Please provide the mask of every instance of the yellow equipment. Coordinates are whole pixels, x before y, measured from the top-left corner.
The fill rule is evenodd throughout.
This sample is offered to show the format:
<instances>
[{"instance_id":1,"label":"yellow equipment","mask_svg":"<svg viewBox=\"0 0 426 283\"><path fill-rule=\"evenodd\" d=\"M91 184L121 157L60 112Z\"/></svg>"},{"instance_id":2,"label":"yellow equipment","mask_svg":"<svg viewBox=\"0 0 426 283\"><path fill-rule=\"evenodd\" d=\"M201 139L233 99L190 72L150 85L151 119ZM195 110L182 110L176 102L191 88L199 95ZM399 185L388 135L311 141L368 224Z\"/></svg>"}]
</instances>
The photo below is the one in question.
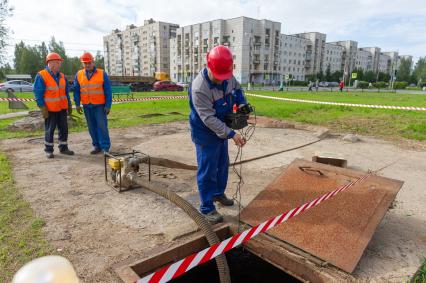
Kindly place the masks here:
<instances>
[{"instance_id":1,"label":"yellow equipment","mask_svg":"<svg viewBox=\"0 0 426 283\"><path fill-rule=\"evenodd\" d=\"M163 72L155 72L155 79L158 81L170 81L170 77L167 73Z\"/></svg>"}]
</instances>

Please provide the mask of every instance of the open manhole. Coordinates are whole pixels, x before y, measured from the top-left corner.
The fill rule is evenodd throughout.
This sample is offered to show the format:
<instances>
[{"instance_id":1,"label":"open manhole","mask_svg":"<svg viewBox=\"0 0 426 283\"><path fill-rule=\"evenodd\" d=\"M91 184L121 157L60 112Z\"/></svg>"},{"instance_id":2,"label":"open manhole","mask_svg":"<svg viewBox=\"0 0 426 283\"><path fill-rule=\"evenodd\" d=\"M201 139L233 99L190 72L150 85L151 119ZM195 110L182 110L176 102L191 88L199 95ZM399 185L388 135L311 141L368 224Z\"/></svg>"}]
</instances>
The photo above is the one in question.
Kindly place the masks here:
<instances>
[{"instance_id":1,"label":"open manhole","mask_svg":"<svg viewBox=\"0 0 426 283\"><path fill-rule=\"evenodd\" d=\"M285 282L292 283L301 282L273 265L243 248L239 248L228 251L226 255L230 271L231 281L232 283L263 282ZM213 259L193 269L181 276L168 282L179 283L193 282L214 283L220 282L216 263Z\"/></svg>"},{"instance_id":2,"label":"open manhole","mask_svg":"<svg viewBox=\"0 0 426 283\"><path fill-rule=\"evenodd\" d=\"M150 252L150 255L140 259L130 259L118 264L113 267L115 271L124 282L134 282L170 264L178 261L192 254L200 251L208 246L207 241L201 233L197 232L186 241L177 245L169 247L164 246L158 247ZM246 249L243 246L229 251L226 254L232 282L301 282L279 268ZM194 282L213 283L220 282L216 262L212 260L194 268L177 278L168 282ZM213 227L221 241L232 235L232 230L228 224L220 224Z\"/></svg>"}]
</instances>

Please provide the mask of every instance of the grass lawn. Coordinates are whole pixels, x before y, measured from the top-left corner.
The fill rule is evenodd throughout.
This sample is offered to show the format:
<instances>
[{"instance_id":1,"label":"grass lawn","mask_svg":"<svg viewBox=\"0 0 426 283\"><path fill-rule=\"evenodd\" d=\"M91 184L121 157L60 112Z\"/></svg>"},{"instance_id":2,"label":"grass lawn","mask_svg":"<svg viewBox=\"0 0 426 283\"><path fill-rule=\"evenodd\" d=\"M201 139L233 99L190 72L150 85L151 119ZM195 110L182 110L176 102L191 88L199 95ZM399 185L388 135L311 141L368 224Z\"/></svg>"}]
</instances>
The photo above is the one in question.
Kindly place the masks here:
<instances>
[{"instance_id":1,"label":"grass lawn","mask_svg":"<svg viewBox=\"0 0 426 283\"><path fill-rule=\"evenodd\" d=\"M426 283L426 258L425 258L421 266L415 275L412 282L415 283Z\"/></svg>"},{"instance_id":2,"label":"grass lawn","mask_svg":"<svg viewBox=\"0 0 426 283\"><path fill-rule=\"evenodd\" d=\"M379 109L358 108L277 101L253 97L248 97L249 101L256 107L257 114L274 118L325 126L335 131L346 132L382 137L395 138L404 138L418 140L426 140L426 116L424 111L385 110ZM162 101L136 102L115 104L109 117L111 128L132 126L140 124L160 123L187 119L189 109L187 100L166 100ZM372 104L426 107L426 95L417 94L345 92L341 93L337 92L293 92L253 91L252 93L274 96L324 101L344 102L362 104ZM16 137L33 136L40 136L42 131L29 133L23 132L10 132L6 130L6 126L18 118L4 120L0 120L0 139ZM146 92L144 93L135 93L134 97L160 96L167 95L185 95L185 92ZM86 130L84 117L74 113L77 120L76 126L71 127L71 132L76 132ZM31 93L18 94L19 97L32 97ZM164 114L160 116L149 117L145 114ZM0 106L8 104L3 102ZM28 104L34 108L36 105Z\"/></svg>"},{"instance_id":3,"label":"grass lawn","mask_svg":"<svg viewBox=\"0 0 426 283\"><path fill-rule=\"evenodd\" d=\"M22 197L15 188L10 165L4 154L0 152L0 282L10 282L13 275L23 264L35 258L49 254L52 254L53 250L44 239L42 231L43 221L34 215L28 203Z\"/></svg>"}]
</instances>

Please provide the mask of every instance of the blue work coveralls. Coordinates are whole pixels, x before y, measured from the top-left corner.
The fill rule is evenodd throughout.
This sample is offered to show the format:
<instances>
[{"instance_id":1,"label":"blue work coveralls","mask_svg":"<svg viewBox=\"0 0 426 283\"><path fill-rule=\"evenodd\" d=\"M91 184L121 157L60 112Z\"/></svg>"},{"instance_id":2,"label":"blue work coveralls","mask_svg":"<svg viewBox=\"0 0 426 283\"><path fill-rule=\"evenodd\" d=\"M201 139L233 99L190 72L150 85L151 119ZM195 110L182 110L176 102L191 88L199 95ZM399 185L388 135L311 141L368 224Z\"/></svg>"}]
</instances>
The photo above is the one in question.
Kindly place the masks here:
<instances>
[{"instance_id":1,"label":"blue work coveralls","mask_svg":"<svg viewBox=\"0 0 426 283\"><path fill-rule=\"evenodd\" d=\"M191 111L189 117L192 141L194 142L196 150L198 168L197 171L197 183L201 201L200 209L201 213L206 214L216 209L212 199L223 195L227 186L229 162L228 147L228 139L233 137L237 133L225 125L225 115L232 112L234 104L239 105L247 103L242 90L239 84L234 77L228 80L224 81L219 85L215 84L209 79L206 67L197 76L191 84L189 91L189 102Z\"/></svg>"},{"instance_id":2,"label":"blue work coveralls","mask_svg":"<svg viewBox=\"0 0 426 283\"><path fill-rule=\"evenodd\" d=\"M109 79L107 74L104 70L103 75L103 87L105 98L105 104L87 104L83 105L84 112L92 142L94 148L103 150L104 152L108 152L111 145L108 128L108 122L107 115L105 111L106 108L110 109L112 104L112 92ZM78 77L77 73L74 80L74 100L77 107L80 106L81 97L80 86L78 81ZM85 71L85 75L90 82L90 79L97 70L95 67L92 73Z\"/></svg>"}]
</instances>

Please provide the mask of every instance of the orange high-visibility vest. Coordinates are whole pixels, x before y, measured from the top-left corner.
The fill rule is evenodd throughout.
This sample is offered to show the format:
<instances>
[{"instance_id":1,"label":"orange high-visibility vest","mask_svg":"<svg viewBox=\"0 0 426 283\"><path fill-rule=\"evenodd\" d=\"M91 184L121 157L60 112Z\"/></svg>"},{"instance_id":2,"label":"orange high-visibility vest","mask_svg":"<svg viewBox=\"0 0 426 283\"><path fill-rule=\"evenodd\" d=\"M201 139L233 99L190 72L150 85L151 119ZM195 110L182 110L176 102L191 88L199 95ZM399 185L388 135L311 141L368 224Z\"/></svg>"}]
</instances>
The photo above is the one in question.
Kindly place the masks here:
<instances>
[{"instance_id":1,"label":"orange high-visibility vest","mask_svg":"<svg viewBox=\"0 0 426 283\"><path fill-rule=\"evenodd\" d=\"M92 76L90 80L87 79L84 69L78 71L77 77L80 88L81 103L84 105L87 104L105 104L105 96L103 86L104 81L104 77L103 70L97 68L96 71Z\"/></svg>"},{"instance_id":2,"label":"orange high-visibility vest","mask_svg":"<svg viewBox=\"0 0 426 283\"><path fill-rule=\"evenodd\" d=\"M55 80L52 76L48 71L44 69L37 73L42 77L46 87L44 94L44 99L46 107L50 112L58 112L65 109L68 109L68 100L66 94L65 87L66 89L66 83L65 78L63 73L60 73L59 86Z\"/></svg>"}]
</instances>

